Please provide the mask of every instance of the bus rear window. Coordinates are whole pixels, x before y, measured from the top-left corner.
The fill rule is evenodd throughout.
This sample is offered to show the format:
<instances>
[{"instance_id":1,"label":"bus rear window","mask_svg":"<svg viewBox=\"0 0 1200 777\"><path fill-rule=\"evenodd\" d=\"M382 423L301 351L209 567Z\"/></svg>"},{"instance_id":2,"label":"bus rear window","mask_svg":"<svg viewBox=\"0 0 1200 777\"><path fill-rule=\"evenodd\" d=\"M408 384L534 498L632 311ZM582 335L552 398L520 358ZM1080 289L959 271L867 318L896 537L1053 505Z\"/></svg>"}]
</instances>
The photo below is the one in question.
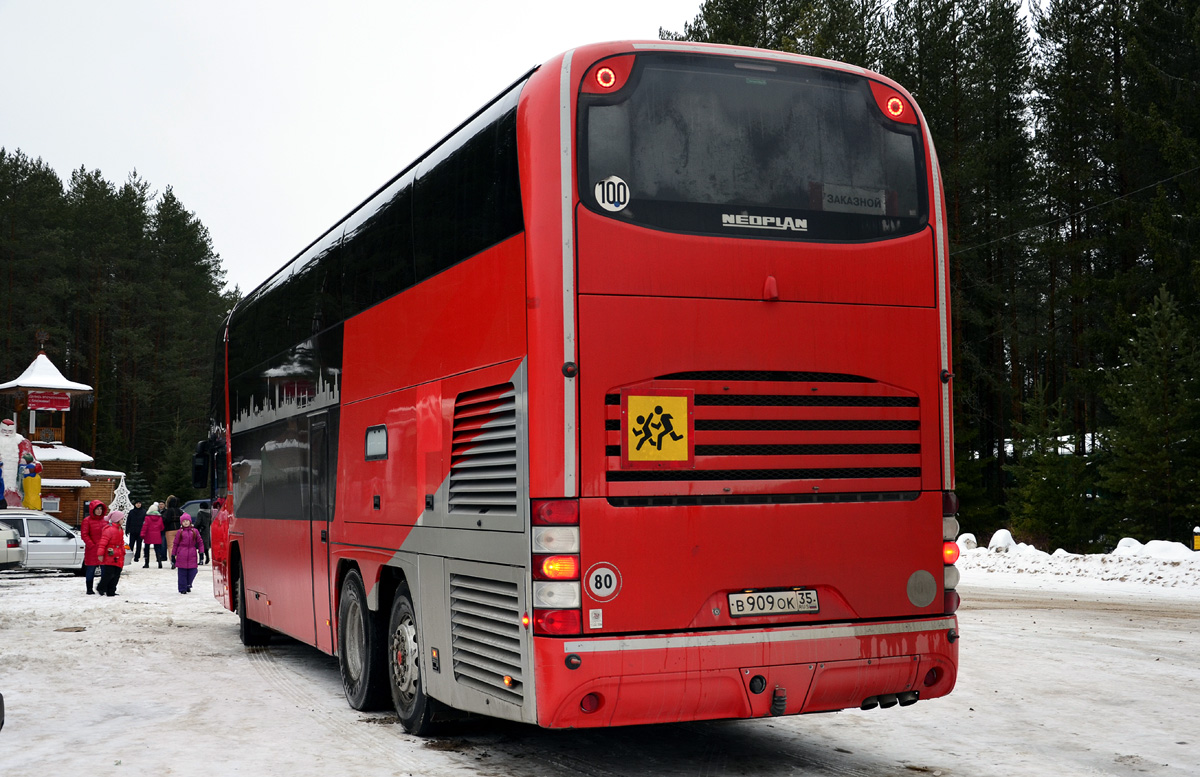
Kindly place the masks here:
<instances>
[{"instance_id":1,"label":"bus rear window","mask_svg":"<svg viewBox=\"0 0 1200 777\"><path fill-rule=\"evenodd\" d=\"M869 240L915 233L926 225L927 209L923 149L917 125L889 120L874 99L867 78L803 65L676 54L638 54L627 80L609 94L580 93L580 199L590 209L605 216L653 228L699 234L793 240Z\"/></svg>"}]
</instances>

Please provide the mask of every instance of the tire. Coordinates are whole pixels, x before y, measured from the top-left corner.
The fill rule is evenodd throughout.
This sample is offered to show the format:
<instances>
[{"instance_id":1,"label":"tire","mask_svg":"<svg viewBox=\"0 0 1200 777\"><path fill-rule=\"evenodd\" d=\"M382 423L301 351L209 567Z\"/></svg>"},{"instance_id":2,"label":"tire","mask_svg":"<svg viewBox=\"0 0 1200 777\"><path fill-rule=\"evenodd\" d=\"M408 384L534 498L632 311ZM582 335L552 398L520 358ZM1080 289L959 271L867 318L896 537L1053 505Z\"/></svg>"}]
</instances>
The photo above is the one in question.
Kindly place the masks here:
<instances>
[{"instance_id":1,"label":"tire","mask_svg":"<svg viewBox=\"0 0 1200 777\"><path fill-rule=\"evenodd\" d=\"M253 647L268 645L271 638L271 631L257 622L250 619L247 614L246 595L243 571L239 563L238 570L237 601L236 605L239 618L239 637L244 646Z\"/></svg>"},{"instance_id":2,"label":"tire","mask_svg":"<svg viewBox=\"0 0 1200 777\"><path fill-rule=\"evenodd\" d=\"M416 736L427 736L435 731L439 703L425 694L420 671L421 650L415 613L408 587L401 584L395 595L389 623L388 675L394 709L402 725L407 732Z\"/></svg>"},{"instance_id":3,"label":"tire","mask_svg":"<svg viewBox=\"0 0 1200 777\"><path fill-rule=\"evenodd\" d=\"M349 704L354 710L367 711L385 708L387 691L383 636L376 616L369 610L361 576L357 570L350 570L342 584L338 610L338 647L339 667L345 694Z\"/></svg>"}]
</instances>

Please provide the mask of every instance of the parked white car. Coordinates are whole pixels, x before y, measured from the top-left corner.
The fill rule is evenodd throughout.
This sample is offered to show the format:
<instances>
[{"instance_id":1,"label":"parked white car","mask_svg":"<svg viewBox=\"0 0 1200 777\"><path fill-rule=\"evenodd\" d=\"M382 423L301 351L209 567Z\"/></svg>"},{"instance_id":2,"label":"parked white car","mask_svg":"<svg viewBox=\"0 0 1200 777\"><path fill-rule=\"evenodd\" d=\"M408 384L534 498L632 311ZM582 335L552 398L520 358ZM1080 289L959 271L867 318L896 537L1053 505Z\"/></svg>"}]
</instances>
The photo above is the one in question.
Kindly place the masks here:
<instances>
[{"instance_id":1,"label":"parked white car","mask_svg":"<svg viewBox=\"0 0 1200 777\"><path fill-rule=\"evenodd\" d=\"M59 519L39 511L21 508L10 508L0 513L0 527L5 525L17 531L26 554L23 563L24 568L38 569L53 568L71 570L82 575L85 550L85 543L73 528Z\"/></svg>"},{"instance_id":2,"label":"parked white car","mask_svg":"<svg viewBox=\"0 0 1200 777\"><path fill-rule=\"evenodd\" d=\"M26 553L19 534L15 529L0 524L0 570L10 569L18 567L24 562Z\"/></svg>"}]
</instances>

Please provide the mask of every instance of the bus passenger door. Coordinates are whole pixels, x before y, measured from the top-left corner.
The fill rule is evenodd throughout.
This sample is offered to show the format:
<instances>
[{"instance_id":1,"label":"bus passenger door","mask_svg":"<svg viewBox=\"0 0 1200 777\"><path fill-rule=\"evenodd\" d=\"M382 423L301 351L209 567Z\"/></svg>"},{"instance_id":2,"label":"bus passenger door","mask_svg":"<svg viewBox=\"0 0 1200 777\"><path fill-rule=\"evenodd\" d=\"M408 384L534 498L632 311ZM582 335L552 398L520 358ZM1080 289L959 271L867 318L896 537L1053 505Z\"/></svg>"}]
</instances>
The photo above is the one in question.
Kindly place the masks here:
<instances>
[{"instance_id":1,"label":"bus passenger door","mask_svg":"<svg viewBox=\"0 0 1200 777\"><path fill-rule=\"evenodd\" d=\"M332 474L330 467L328 413L320 413L309 417L309 489L308 498L311 539L311 574L316 647L327 652L332 652L332 624L329 576L329 560L330 487Z\"/></svg>"}]
</instances>

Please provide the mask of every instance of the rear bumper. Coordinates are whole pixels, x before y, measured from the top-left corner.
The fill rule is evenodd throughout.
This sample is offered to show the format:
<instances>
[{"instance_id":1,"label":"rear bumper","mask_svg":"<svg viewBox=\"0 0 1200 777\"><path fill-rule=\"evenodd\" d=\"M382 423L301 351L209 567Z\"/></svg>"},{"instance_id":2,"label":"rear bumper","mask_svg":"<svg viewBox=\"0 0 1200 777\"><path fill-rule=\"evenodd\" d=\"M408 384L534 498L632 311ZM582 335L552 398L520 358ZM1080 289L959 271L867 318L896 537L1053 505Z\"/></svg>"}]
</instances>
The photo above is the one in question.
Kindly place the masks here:
<instances>
[{"instance_id":1,"label":"rear bumper","mask_svg":"<svg viewBox=\"0 0 1200 777\"><path fill-rule=\"evenodd\" d=\"M859 707L868 697L917 691L920 700L946 695L955 685L958 664L957 619L951 615L925 619L732 631L567 639L535 638L539 725L552 728L613 726L710 719L763 717L772 715L772 702L787 715ZM601 701L595 712L584 713L579 703L586 694L596 694Z\"/></svg>"}]
</instances>

